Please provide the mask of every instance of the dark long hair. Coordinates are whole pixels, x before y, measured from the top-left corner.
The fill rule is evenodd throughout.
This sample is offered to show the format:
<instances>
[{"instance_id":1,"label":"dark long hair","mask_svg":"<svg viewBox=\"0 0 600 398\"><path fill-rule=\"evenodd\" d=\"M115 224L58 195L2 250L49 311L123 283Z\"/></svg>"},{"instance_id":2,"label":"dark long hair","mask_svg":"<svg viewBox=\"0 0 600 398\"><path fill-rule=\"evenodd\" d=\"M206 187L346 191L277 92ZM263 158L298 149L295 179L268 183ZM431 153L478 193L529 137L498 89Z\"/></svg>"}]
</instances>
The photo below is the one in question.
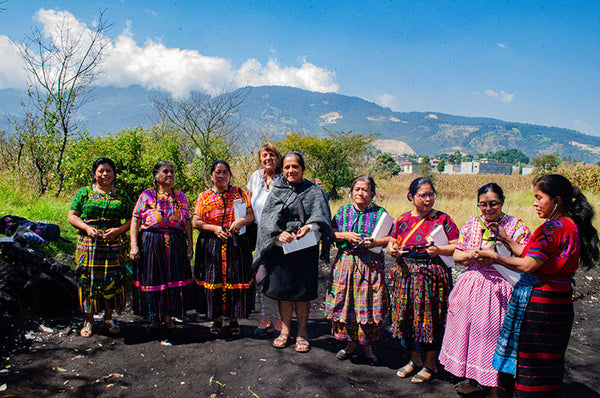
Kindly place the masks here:
<instances>
[{"instance_id":1,"label":"dark long hair","mask_svg":"<svg viewBox=\"0 0 600 398\"><path fill-rule=\"evenodd\" d=\"M95 173L97 169L100 165L107 164L112 168L113 172L113 186L115 182L117 177L117 171L115 165L115 163L109 158L102 157L97 159L93 162L92 169L92 183L96 183Z\"/></svg>"},{"instance_id":2,"label":"dark long hair","mask_svg":"<svg viewBox=\"0 0 600 398\"><path fill-rule=\"evenodd\" d=\"M491 182L479 188L477 192L477 197L479 201L480 196L489 192L492 192L496 194L500 200L500 202L504 203L505 199L505 197L502 189L497 183Z\"/></svg>"},{"instance_id":3,"label":"dark long hair","mask_svg":"<svg viewBox=\"0 0 600 398\"><path fill-rule=\"evenodd\" d=\"M409 187L409 191L407 195L407 198L410 202L420 188L425 185L428 184L430 185L434 193L437 193L433 184L432 180L426 177L418 177L412 181Z\"/></svg>"},{"instance_id":4,"label":"dark long hair","mask_svg":"<svg viewBox=\"0 0 600 398\"><path fill-rule=\"evenodd\" d=\"M551 174L536 177L532 185L552 198L560 197L562 204L562 210L567 212L573 219L577 225L580 237L580 264L586 268L591 268L600 257L598 233L592 224L592 220L595 213L585 196L577 186L573 186L567 178L558 174Z\"/></svg>"}]
</instances>

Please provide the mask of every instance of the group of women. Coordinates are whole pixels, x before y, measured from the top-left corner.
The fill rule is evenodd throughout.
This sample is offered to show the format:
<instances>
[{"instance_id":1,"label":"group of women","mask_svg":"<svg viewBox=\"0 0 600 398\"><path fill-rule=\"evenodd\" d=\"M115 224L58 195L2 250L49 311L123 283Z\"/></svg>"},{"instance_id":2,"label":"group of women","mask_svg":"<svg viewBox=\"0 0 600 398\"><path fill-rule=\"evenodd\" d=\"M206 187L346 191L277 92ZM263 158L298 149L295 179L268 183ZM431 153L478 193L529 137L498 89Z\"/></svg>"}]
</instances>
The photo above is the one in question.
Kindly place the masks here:
<instances>
[{"instance_id":1,"label":"group of women","mask_svg":"<svg viewBox=\"0 0 600 398\"><path fill-rule=\"evenodd\" d=\"M254 307L255 283L260 284L261 320L254 334L263 335L276 328L281 331L271 344L278 349L293 344L299 353L311 350L307 330L311 301L318 297L318 258L329 261L329 246L335 242L338 249L327 286L325 314L332 322L332 335L346 344L335 356L341 360L357 358L360 346L367 363L378 364L372 346L382 335L384 320L391 314L391 331L410 352L410 360L397 371L397 376L418 383L428 382L438 373L437 363L464 381L456 386L459 394L484 391L490 396L559 395L564 369L564 356L573 320L571 280L579 264L589 266L598 259L598 235L591 222L594 212L583 194L562 175L545 175L534 180L534 208L544 223L532 233L522 220L503 213L504 193L496 183L484 184L477 192L477 212L459 230L449 215L434 208L436 193L433 182L421 176L411 183L407 197L415 208L397 218L390 231L381 231L389 214L374 202L377 187L372 177L361 175L353 181L349 195L353 203L341 206L332 219L326 195L319 186L304 178L305 163L301 154L293 151L281 156L272 144L263 145L258 154L262 168L251 176L247 191L230 185L231 170L226 161L215 161L210 171L213 187L199 195L192 216L185 195L172 188L175 178L172 164L160 161L154 168L154 187L143 192L135 206L126 194L114 187L115 167L110 159L98 159L93 165L93 184L78 191L69 212L69 222L79 230L76 258L80 285L80 303L86 315L81 336L91 336L94 312L105 310L104 322L109 334L120 330L112 318L112 309L122 307L124 300L126 247L125 232L130 229L130 257L136 260L133 273L134 311L149 321L151 328L174 329L173 321L193 307L213 320L210 332L220 335L224 316L228 318L231 335L240 335L239 318L247 317ZM384 247L395 260L390 277L389 291L384 278ZM466 267L453 286L451 267L454 261ZM200 230L192 271L192 227ZM255 246L249 229L254 225L258 231ZM297 318L296 337L292 336L292 314ZM512 282L507 272L518 276Z\"/></svg>"}]
</instances>

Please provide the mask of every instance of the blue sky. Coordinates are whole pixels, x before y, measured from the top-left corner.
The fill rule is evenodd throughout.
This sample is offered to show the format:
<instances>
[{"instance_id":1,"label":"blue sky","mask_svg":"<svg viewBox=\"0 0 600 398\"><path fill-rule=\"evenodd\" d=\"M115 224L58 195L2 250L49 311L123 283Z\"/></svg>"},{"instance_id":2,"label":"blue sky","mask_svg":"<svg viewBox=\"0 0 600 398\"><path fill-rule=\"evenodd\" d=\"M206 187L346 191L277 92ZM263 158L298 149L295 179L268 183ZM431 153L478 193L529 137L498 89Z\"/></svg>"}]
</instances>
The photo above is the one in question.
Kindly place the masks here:
<instances>
[{"instance_id":1,"label":"blue sky","mask_svg":"<svg viewBox=\"0 0 600 398\"><path fill-rule=\"evenodd\" d=\"M49 28L64 18L82 22L94 21L99 10L106 8L106 17L112 24L109 36L111 43L101 83L115 85L141 84L146 87L168 90L175 96L185 95L191 90L219 91L226 87L269 84L288 85L316 91L330 91L363 98L399 111L433 111L469 116L489 116L506 120L570 128L600 136L600 1L323 1L316 2L288 1L69 1L8 0L0 13L0 88L25 87L25 79L11 41L22 41L33 26Z\"/></svg>"}]
</instances>

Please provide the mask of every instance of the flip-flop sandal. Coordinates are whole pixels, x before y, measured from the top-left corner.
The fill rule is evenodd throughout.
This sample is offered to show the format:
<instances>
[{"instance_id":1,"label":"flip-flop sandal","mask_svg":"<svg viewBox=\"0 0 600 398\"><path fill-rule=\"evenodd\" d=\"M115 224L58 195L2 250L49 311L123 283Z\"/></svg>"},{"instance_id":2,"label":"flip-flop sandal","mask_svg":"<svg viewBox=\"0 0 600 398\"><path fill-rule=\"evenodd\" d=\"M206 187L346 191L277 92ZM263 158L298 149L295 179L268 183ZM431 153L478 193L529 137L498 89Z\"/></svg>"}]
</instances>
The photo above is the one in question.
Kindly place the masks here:
<instances>
[{"instance_id":1,"label":"flip-flop sandal","mask_svg":"<svg viewBox=\"0 0 600 398\"><path fill-rule=\"evenodd\" d=\"M396 371L396 375L401 378L406 378L413 374L417 369L417 367L412 360Z\"/></svg>"},{"instance_id":2,"label":"flip-flop sandal","mask_svg":"<svg viewBox=\"0 0 600 398\"><path fill-rule=\"evenodd\" d=\"M425 383L430 381L438 374L427 367L423 367L417 374L412 377L411 382L416 384Z\"/></svg>"},{"instance_id":3,"label":"flip-flop sandal","mask_svg":"<svg viewBox=\"0 0 600 398\"><path fill-rule=\"evenodd\" d=\"M287 333L281 333L273 342L272 344L274 348L282 349L287 347L289 343L289 334Z\"/></svg>"},{"instance_id":4,"label":"flip-flop sandal","mask_svg":"<svg viewBox=\"0 0 600 398\"><path fill-rule=\"evenodd\" d=\"M297 336L296 339L295 348L296 352L302 353L306 353L310 351L311 345L310 347L310 343L306 337L301 336Z\"/></svg>"},{"instance_id":5,"label":"flip-flop sandal","mask_svg":"<svg viewBox=\"0 0 600 398\"><path fill-rule=\"evenodd\" d=\"M107 330L110 334L117 334L120 332L120 328L113 319L107 320L105 318L104 323L104 324Z\"/></svg>"},{"instance_id":6,"label":"flip-flop sandal","mask_svg":"<svg viewBox=\"0 0 600 398\"><path fill-rule=\"evenodd\" d=\"M86 320L83 325L82 329L80 331L80 336L86 338L87 338L91 337L92 333L92 323Z\"/></svg>"},{"instance_id":7,"label":"flip-flop sandal","mask_svg":"<svg viewBox=\"0 0 600 398\"><path fill-rule=\"evenodd\" d=\"M217 322L215 321L210 328L210 333L215 336L221 335L220 334L222 330L222 322Z\"/></svg>"},{"instance_id":8,"label":"flip-flop sandal","mask_svg":"<svg viewBox=\"0 0 600 398\"><path fill-rule=\"evenodd\" d=\"M232 336L239 336L241 333L241 329L239 324L238 321L230 321L230 331Z\"/></svg>"}]
</instances>

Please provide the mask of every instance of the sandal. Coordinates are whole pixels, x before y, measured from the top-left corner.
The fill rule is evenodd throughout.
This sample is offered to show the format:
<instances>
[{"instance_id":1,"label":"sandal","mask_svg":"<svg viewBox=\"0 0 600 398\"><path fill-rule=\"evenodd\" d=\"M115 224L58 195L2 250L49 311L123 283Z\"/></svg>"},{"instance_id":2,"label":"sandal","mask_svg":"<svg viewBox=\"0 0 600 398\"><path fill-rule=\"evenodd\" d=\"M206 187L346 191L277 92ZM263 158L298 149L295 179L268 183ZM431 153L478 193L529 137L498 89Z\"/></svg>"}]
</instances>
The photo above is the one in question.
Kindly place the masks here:
<instances>
[{"instance_id":1,"label":"sandal","mask_svg":"<svg viewBox=\"0 0 600 398\"><path fill-rule=\"evenodd\" d=\"M302 336L297 336L296 339L295 348L296 352L302 353L306 353L309 351L311 347L309 342L307 338Z\"/></svg>"},{"instance_id":2,"label":"sandal","mask_svg":"<svg viewBox=\"0 0 600 398\"><path fill-rule=\"evenodd\" d=\"M117 334L120 332L120 328L113 319L108 319L110 320L105 319L104 322L104 324L107 330L110 334Z\"/></svg>"},{"instance_id":3,"label":"sandal","mask_svg":"<svg viewBox=\"0 0 600 398\"><path fill-rule=\"evenodd\" d=\"M87 338L91 337L92 333L92 323L86 320L85 320L82 328L80 331L80 336L86 338Z\"/></svg>"},{"instance_id":4,"label":"sandal","mask_svg":"<svg viewBox=\"0 0 600 398\"><path fill-rule=\"evenodd\" d=\"M408 377L415 372L417 368L413 361L411 360L397 371L396 375L401 378L406 378Z\"/></svg>"},{"instance_id":5,"label":"sandal","mask_svg":"<svg viewBox=\"0 0 600 398\"><path fill-rule=\"evenodd\" d=\"M417 374L412 377L411 382L416 384L425 383L431 381L437 374L437 372L430 369L426 367L423 367Z\"/></svg>"},{"instance_id":6,"label":"sandal","mask_svg":"<svg viewBox=\"0 0 600 398\"><path fill-rule=\"evenodd\" d=\"M215 336L217 336L221 334L222 328L222 321L217 322L215 320L210 328L210 333Z\"/></svg>"},{"instance_id":7,"label":"sandal","mask_svg":"<svg viewBox=\"0 0 600 398\"><path fill-rule=\"evenodd\" d=\"M357 359L358 355L356 352L356 349L350 352L348 352L344 349L340 349L336 354L336 358L339 360Z\"/></svg>"},{"instance_id":8,"label":"sandal","mask_svg":"<svg viewBox=\"0 0 600 398\"><path fill-rule=\"evenodd\" d=\"M273 342L272 344L274 348L282 349L286 347L288 347L287 346L289 342L289 335L288 333L284 333L282 332Z\"/></svg>"},{"instance_id":9,"label":"sandal","mask_svg":"<svg viewBox=\"0 0 600 398\"><path fill-rule=\"evenodd\" d=\"M239 324L237 320L235 321L230 321L230 331L232 336L239 336L241 333L241 329Z\"/></svg>"}]
</instances>

